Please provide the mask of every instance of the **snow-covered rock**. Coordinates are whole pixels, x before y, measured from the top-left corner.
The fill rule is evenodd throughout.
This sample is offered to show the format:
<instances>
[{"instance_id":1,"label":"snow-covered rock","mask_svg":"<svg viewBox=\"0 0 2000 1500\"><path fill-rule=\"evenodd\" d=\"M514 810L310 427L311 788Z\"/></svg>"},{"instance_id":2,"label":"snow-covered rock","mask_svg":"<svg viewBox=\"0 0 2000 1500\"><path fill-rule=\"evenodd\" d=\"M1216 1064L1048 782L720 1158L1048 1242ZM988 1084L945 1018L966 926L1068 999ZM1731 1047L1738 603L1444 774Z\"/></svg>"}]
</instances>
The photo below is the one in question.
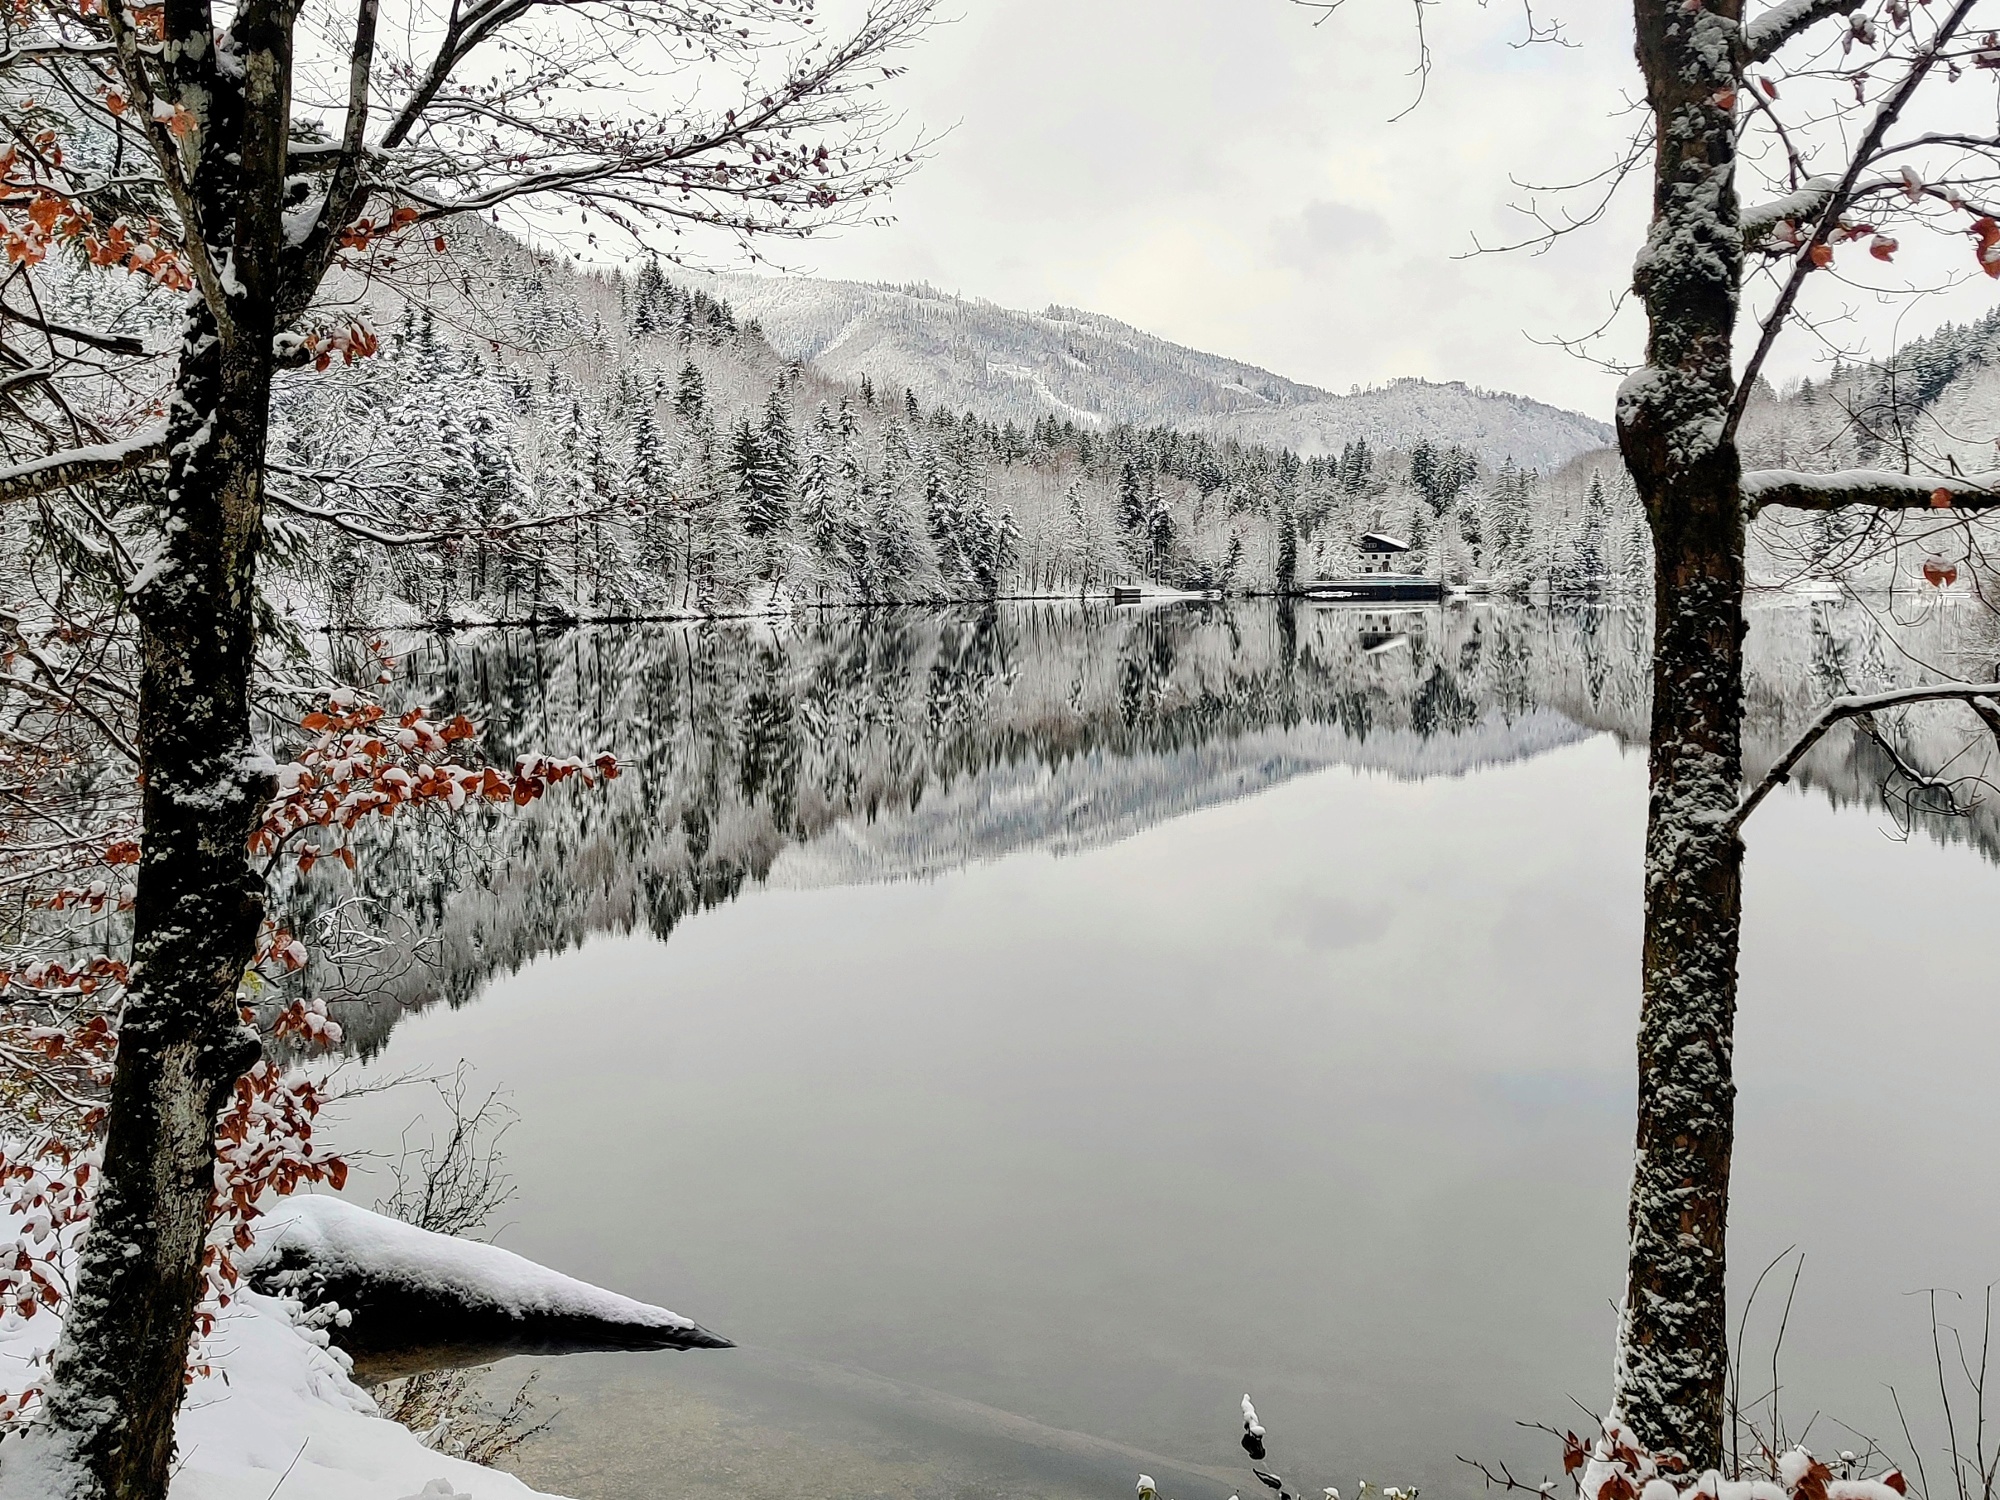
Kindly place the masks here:
<instances>
[{"instance_id":1,"label":"snow-covered rock","mask_svg":"<svg viewBox=\"0 0 2000 1500\"><path fill-rule=\"evenodd\" d=\"M340 1310L330 1329L333 1340L372 1379L387 1379L425 1369L479 1365L510 1354L732 1347L729 1342L676 1313L591 1285L496 1246L427 1231L330 1196L301 1195L268 1212L246 1266L252 1284L267 1293L295 1296L312 1308L332 1304Z\"/></svg>"}]
</instances>

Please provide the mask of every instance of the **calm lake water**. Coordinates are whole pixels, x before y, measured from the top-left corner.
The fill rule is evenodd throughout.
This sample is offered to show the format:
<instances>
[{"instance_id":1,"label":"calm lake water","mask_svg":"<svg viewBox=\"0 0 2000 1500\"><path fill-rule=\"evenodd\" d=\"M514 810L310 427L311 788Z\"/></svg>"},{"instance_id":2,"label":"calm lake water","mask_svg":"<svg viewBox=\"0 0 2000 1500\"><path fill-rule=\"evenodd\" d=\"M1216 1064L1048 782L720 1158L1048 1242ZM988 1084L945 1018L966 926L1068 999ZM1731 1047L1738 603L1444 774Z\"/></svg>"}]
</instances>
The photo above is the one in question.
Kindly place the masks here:
<instances>
[{"instance_id":1,"label":"calm lake water","mask_svg":"<svg viewBox=\"0 0 2000 1500\"><path fill-rule=\"evenodd\" d=\"M498 1242L559 1269L686 1313L743 1345L735 1351L507 1361L490 1378L502 1395L533 1369L560 1412L514 1464L534 1484L575 1497L1124 1496L1143 1469L1181 1498L1256 1491L1236 1443L1245 1390L1272 1430L1272 1466L1297 1485L1416 1484L1435 1497L1480 1489L1460 1453L1548 1473L1560 1455L1517 1420L1575 1423L1607 1393L1630 1148L1644 788L1644 622L1631 614L1492 610L1400 615L1198 607L829 616L802 628L724 626L416 643L406 666L426 697L486 718L491 750L612 748L628 766L619 782L447 835L404 828L362 871L398 939L391 956L325 973L367 1055L355 1078L470 1069L519 1113L503 1145L519 1196L499 1215ZM2000 1275L1996 824L1989 806L1954 820L1910 812L1876 746L1840 737L1749 825L1733 1254L1741 1282L1790 1245L1807 1256L1784 1344L1785 1411L1821 1449L1860 1446L1833 1418L1890 1439L1895 1383L1922 1442L1941 1445L1921 1287L1977 1292ZM1930 617L1899 633L1852 606L1765 609L1753 629L1752 756L1770 756L1828 694L1907 678L1906 649L1953 668L1995 656L1988 626ZM399 1088L347 1103L335 1130L341 1147L392 1159L423 1097ZM1900 725L1901 749L1936 765L1972 741L1946 711ZM1745 1343L1764 1387L1780 1302L1766 1291ZM326 912L351 891L331 884L295 896ZM379 1169L349 1188L363 1202L388 1191Z\"/></svg>"}]
</instances>

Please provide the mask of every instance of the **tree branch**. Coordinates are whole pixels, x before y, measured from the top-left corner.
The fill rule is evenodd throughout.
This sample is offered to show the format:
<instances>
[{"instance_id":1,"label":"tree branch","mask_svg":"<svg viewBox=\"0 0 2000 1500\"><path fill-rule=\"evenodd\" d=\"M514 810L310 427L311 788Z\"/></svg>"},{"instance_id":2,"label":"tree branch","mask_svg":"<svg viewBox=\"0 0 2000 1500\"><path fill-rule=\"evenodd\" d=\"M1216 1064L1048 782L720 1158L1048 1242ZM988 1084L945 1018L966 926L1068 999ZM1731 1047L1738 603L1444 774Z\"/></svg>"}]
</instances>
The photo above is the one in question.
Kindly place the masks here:
<instances>
[{"instance_id":1,"label":"tree branch","mask_svg":"<svg viewBox=\"0 0 2000 1500\"><path fill-rule=\"evenodd\" d=\"M348 512L314 507L269 491L267 502L300 518L326 524L357 538L390 547L430 545L476 537L493 537L607 516L614 507L585 508L509 522L474 525L426 532L382 530L367 517ZM339 482L337 476L308 474L274 463L267 466L275 473L312 480Z\"/></svg>"},{"instance_id":2,"label":"tree branch","mask_svg":"<svg viewBox=\"0 0 2000 1500\"><path fill-rule=\"evenodd\" d=\"M1738 829L1774 788L1786 782L1801 760L1834 726L1848 719L1867 719L1880 710L1930 701L1966 701L2000 741L2000 683L1972 684L1957 682L1887 691L1879 694L1846 696L1832 700L1808 728L1740 802L1728 825L1732 832Z\"/></svg>"},{"instance_id":3,"label":"tree branch","mask_svg":"<svg viewBox=\"0 0 2000 1500\"><path fill-rule=\"evenodd\" d=\"M290 274L281 299L278 316L281 325L289 325L304 311L325 272L342 230L350 223L368 195L362 171L367 154L366 139L380 0L360 0L350 52L348 98L342 135L312 229L291 259Z\"/></svg>"},{"instance_id":4,"label":"tree branch","mask_svg":"<svg viewBox=\"0 0 2000 1500\"><path fill-rule=\"evenodd\" d=\"M1733 440L1761 370L1780 331L1788 321L1807 275L1815 268L1810 249L1824 242L1868 166L1876 159L1890 127L1898 120L1955 35L1963 29L1978 0L1959 0L1940 22L1926 50L1914 57L1905 75L1877 108L1873 119L1828 198L1812 234L1802 247L1776 302L1763 321L1758 344L1744 368L1726 422L1725 437ZM1786 0L1792 8L1810 8L1814 0Z\"/></svg>"},{"instance_id":5,"label":"tree branch","mask_svg":"<svg viewBox=\"0 0 2000 1500\"><path fill-rule=\"evenodd\" d=\"M0 319L20 323L56 337L118 355L138 357L147 353L141 340L134 336L101 334L48 320L0 301Z\"/></svg>"},{"instance_id":6,"label":"tree branch","mask_svg":"<svg viewBox=\"0 0 2000 1500\"><path fill-rule=\"evenodd\" d=\"M2000 471L1970 476L1941 477L1868 470L1804 473L1787 470L1763 470L1743 473L1740 489L1750 517L1772 505L1822 512L1859 504L1884 509L1989 509L2000 505Z\"/></svg>"},{"instance_id":7,"label":"tree branch","mask_svg":"<svg viewBox=\"0 0 2000 1500\"><path fill-rule=\"evenodd\" d=\"M75 448L0 469L0 503L31 497L69 486L106 479L164 460L168 457L166 428L152 428L118 442Z\"/></svg>"},{"instance_id":8,"label":"tree branch","mask_svg":"<svg viewBox=\"0 0 2000 1500\"><path fill-rule=\"evenodd\" d=\"M1783 46L1822 21L1838 16L1850 15L1860 8L1862 0L1782 0L1762 11L1744 27L1744 38L1748 59L1755 62L1767 61Z\"/></svg>"},{"instance_id":9,"label":"tree branch","mask_svg":"<svg viewBox=\"0 0 2000 1500\"><path fill-rule=\"evenodd\" d=\"M83 700L80 695L64 688L61 675L30 643L18 617L9 612L0 612L0 621L4 621L15 642L15 648L47 682L48 688L42 688L31 680L10 676L5 679L8 685L26 690L59 708L72 710L82 714L102 734L109 745L136 767L144 763L137 750L118 729Z\"/></svg>"},{"instance_id":10,"label":"tree branch","mask_svg":"<svg viewBox=\"0 0 2000 1500\"><path fill-rule=\"evenodd\" d=\"M146 66L143 47L124 8L129 0L107 0L103 11L119 57L119 70L137 108L139 127L151 148L164 186L180 220L187 251L185 259L222 332L231 332L230 310L176 138L155 114L161 99ZM174 45L162 49L163 69L176 85L176 99L167 101L170 107L188 97L211 102L215 94L213 79L200 60L213 61L212 33L205 0L173 0L165 6L167 34Z\"/></svg>"}]
</instances>

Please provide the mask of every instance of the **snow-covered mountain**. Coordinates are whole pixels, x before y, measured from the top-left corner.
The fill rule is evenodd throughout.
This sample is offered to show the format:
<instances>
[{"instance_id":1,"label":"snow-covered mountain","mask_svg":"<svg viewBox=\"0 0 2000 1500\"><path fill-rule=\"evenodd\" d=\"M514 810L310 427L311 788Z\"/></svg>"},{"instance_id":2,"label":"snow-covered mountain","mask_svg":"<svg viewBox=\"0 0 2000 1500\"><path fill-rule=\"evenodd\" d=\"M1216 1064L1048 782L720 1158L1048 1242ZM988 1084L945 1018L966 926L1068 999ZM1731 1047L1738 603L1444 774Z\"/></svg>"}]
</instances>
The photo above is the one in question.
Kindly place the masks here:
<instances>
[{"instance_id":1,"label":"snow-covered mountain","mask_svg":"<svg viewBox=\"0 0 2000 1500\"><path fill-rule=\"evenodd\" d=\"M1612 441L1612 429L1601 421L1515 395L1409 378L1340 396L1245 363L1183 347L1108 317L1058 305L1033 314L951 295L923 285L893 286L801 278L719 275L703 279L711 292L757 323L776 349L834 378L857 383L864 374L885 391L913 390L925 407L940 405L1026 426L1047 415L1089 426L1120 422L1177 427L1292 450L1304 458L1339 453L1346 443L1363 438L1375 449L1407 449L1420 439L1469 447L1494 466L1506 460L1547 471Z\"/></svg>"},{"instance_id":2,"label":"snow-covered mountain","mask_svg":"<svg viewBox=\"0 0 2000 1500\"><path fill-rule=\"evenodd\" d=\"M1344 395L1326 395L1307 403L1236 412L1220 418L1203 418L1188 424L1199 430L1253 444L1287 448L1305 457L1339 453L1347 442L1364 440L1373 448L1408 448L1421 440L1467 447L1493 466L1509 461L1523 468L1554 471L1575 457L1609 447L1616 440L1613 428L1592 418L1517 395L1487 391L1458 382L1439 383L1407 378Z\"/></svg>"}]
</instances>

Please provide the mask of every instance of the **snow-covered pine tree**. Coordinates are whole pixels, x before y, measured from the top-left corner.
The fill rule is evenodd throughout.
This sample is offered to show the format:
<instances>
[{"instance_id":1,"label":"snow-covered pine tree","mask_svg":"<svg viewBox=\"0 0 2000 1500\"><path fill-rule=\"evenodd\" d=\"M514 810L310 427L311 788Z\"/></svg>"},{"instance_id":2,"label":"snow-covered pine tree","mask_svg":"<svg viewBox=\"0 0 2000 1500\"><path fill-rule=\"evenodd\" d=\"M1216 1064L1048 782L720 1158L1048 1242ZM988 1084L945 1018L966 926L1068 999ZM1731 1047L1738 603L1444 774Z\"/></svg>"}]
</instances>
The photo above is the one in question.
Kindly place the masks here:
<instances>
[{"instance_id":1,"label":"snow-covered pine tree","mask_svg":"<svg viewBox=\"0 0 2000 1500\"><path fill-rule=\"evenodd\" d=\"M837 431L830 408L823 402L816 413L807 442L799 485L798 541L806 563L801 576L810 580L815 599L839 598L841 586L849 577L856 563L850 552L852 529L836 472Z\"/></svg>"},{"instance_id":2,"label":"snow-covered pine tree","mask_svg":"<svg viewBox=\"0 0 2000 1500\"><path fill-rule=\"evenodd\" d=\"M1576 565L1578 586L1585 592L1596 593L1603 591L1607 574L1606 550L1609 524L1609 508L1601 477L1593 474L1586 496L1583 516L1577 544Z\"/></svg>"},{"instance_id":3,"label":"snow-covered pine tree","mask_svg":"<svg viewBox=\"0 0 2000 1500\"><path fill-rule=\"evenodd\" d=\"M1278 594L1288 596L1296 591L1298 583L1299 542L1297 521L1290 493L1281 496L1277 516L1277 545L1274 587Z\"/></svg>"},{"instance_id":4,"label":"snow-covered pine tree","mask_svg":"<svg viewBox=\"0 0 2000 1500\"><path fill-rule=\"evenodd\" d=\"M904 427L892 421L883 429L881 474L869 520L869 588L872 597L896 602L935 596L943 588L937 560L918 510L916 487L920 481Z\"/></svg>"},{"instance_id":5,"label":"snow-covered pine tree","mask_svg":"<svg viewBox=\"0 0 2000 1500\"><path fill-rule=\"evenodd\" d=\"M754 572L759 579L769 579L782 571L782 539L789 526L798 468L795 441L790 425L789 408L781 390L773 389L765 403L760 426L753 427L749 412L740 417L731 441L731 467Z\"/></svg>"}]
</instances>

